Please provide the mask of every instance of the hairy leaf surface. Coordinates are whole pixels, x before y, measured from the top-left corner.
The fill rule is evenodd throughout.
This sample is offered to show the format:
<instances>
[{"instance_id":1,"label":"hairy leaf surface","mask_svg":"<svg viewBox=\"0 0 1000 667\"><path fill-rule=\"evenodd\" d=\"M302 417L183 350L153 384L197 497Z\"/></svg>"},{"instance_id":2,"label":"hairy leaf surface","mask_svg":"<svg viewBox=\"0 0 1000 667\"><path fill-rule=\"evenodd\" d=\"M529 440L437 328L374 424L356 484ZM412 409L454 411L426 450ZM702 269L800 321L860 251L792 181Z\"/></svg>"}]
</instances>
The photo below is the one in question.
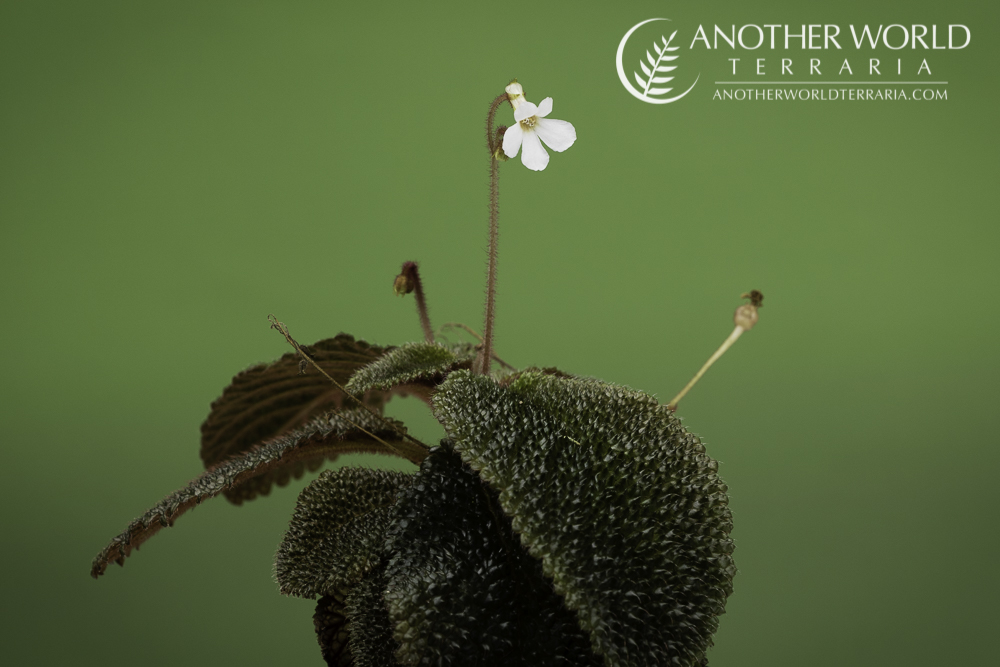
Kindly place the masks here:
<instances>
[{"instance_id":1,"label":"hairy leaf surface","mask_svg":"<svg viewBox=\"0 0 1000 667\"><path fill-rule=\"evenodd\" d=\"M386 586L385 567L381 566L365 577L362 581L352 588L347 598L347 613L350 620L349 646L354 659L354 667L394 667L398 665L395 655L398 646L393 637L392 627L384 595Z\"/></svg>"},{"instance_id":2,"label":"hairy leaf surface","mask_svg":"<svg viewBox=\"0 0 1000 667\"><path fill-rule=\"evenodd\" d=\"M329 667L355 667L349 645L350 632L346 608L346 595L340 591L336 591L319 599L313 617L315 630L323 659Z\"/></svg>"},{"instance_id":3,"label":"hairy leaf surface","mask_svg":"<svg viewBox=\"0 0 1000 667\"><path fill-rule=\"evenodd\" d=\"M171 526L180 515L204 501L253 478L295 464L333 459L341 454L361 452L397 455L405 454L412 460L420 460L424 453L423 449L402 438L399 431L406 432L402 424L388 420L384 422L362 409L318 417L298 429L253 448L208 470L181 489L171 494L134 521L95 558L91 572L95 578L104 573L109 563L113 561L123 564L126 557L143 542L164 527ZM362 428L396 448L392 449L365 433Z\"/></svg>"},{"instance_id":4,"label":"hairy leaf surface","mask_svg":"<svg viewBox=\"0 0 1000 667\"><path fill-rule=\"evenodd\" d=\"M292 352L269 364L255 365L236 375L220 397L212 404L210 413L201 428L201 457L207 469L258 444L304 424L310 419L333 408L356 407L345 400L343 393L310 365L303 366L304 373L299 374L301 357ZM321 367L343 386L355 371L377 359L389 349L371 345L344 333L302 348ZM290 470L278 468L267 474L256 477L247 487L236 487L225 492L226 497L237 504L269 491L272 484L284 485L293 477L300 477L305 470L301 465ZM373 391L364 396L365 402L379 412L387 396L382 392Z\"/></svg>"},{"instance_id":5,"label":"hairy leaf surface","mask_svg":"<svg viewBox=\"0 0 1000 667\"><path fill-rule=\"evenodd\" d=\"M734 572L727 489L717 475L717 464L708 456L697 437L687 432L676 417L646 394L594 380L568 379L526 372L504 387L489 378L462 371L451 374L435 395L433 407L462 456L499 495L499 502L521 540L543 564L543 569L609 666L666 664L693 665L702 661L732 588Z\"/></svg>"},{"instance_id":6,"label":"hairy leaf surface","mask_svg":"<svg viewBox=\"0 0 1000 667\"><path fill-rule=\"evenodd\" d=\"M399 491L413 480L411 474L361 468L343 468L325 472L302 491L289 527L276 555L275 574L282 593L307 598L325 595L353 586L378 564L381 557L392 505Z\"/></svg>"},{"instance_id":7,"label":"hairy leaf surface","mask_svg":"<svg viewBox=\"0 0 1000 667\"><path fill-rule=\"evenodd\" d=\"M459 665L544 667L550 665L601 665L601 659L591 651L587 635L542 574L542 564L524 549L499 505L496 492L485 485L446 442L429 453L411 485L401 492L387 541L389 560L385 598L399 647L396 658L406 665Z\"/></svg>"},{"instance_id":8,"label":"hairy leaf surface","mask_svg":"<svg viewBox=\"0 0 1000 667\"><path fill-rule=\"evenodd\" d=\"M357 371L345 388L354 395L372 391L388 391L396 389L412 393L427 400L433 390L451 371L461 368L470 368L475 355L474 349L468 345L445 346L441 343L409 343L388 352L376 360Z\"/></svg>"}]
</instances>

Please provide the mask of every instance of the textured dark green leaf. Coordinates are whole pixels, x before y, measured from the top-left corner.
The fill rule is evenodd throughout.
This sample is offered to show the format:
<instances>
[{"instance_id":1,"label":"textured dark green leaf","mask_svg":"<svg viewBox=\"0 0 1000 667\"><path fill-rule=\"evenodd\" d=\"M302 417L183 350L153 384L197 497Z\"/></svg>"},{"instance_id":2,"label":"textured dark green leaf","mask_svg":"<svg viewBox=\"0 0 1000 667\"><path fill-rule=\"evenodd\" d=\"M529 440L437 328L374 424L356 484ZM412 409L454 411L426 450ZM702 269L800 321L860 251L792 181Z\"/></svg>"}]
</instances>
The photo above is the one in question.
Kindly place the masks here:
<instances>
[{"instance_id":1,"label":"textured dark green leaf","mask_svg":"<svg viewBox=\"0 0 1000 667\"><path fill-rule=\"evenodd\" d=\"M201 457L207 469L264 441L275 437L307 422L310 418L335 408L355 406L345 402L344 393L308 364L300 375L300 356L292 351L272 363L255 365L236 375L220 397L212 404L210 413L201 428ZM343 386L355 371L377 359L389 349L371 345L345 334L302 348L321 367ZM239 487L226 491L225 496L235 503L268 493L273 482L283 486L292 477L300 477L306 468L300 465L291 470L277 469L250 482L250 488ZM362 399L378 412L387 397L383 392L372 391Z\"/></svg>"},{"instance_id":2,"label":"textured dark green leaf","mask_svg":"<svg viewBox=\"0 0 1000 667\"><path fill-rule=\"evenodd\" d=\"M703 659L732 588L734 570L727 489L717 474L717 467L696 436L687 432L676 417L646 394L594 380L566 379L526 372L504 388L490 378L463 372L452 373L435 394L433 407L462 456L499 495L499 501L525 546L543 563L545 572L609 665L696 665Z\"/></svg>"},{"instance_id":3,"label":"textured dark green leaf","mask_svg":"<svg viewBox=\"0 0 1000 667\"><path fill-rule=\"evenodd\" d=\"M397 659L407 665L461 665L541 667L551 665L601 665L601 659L591 651L589 639L542 573L541 562L531 556L519 542L493 491L467 466L446 442L429 453L411 485L402 491L393 511L395 517L387 539L389 559L385 597L398 646Z\"/></svg>"},{"instance_id":4,"label":"textured dark green leaf","mask_svg":"<svg viewBox=\"0 0 1000 667\"><path fill-rule=\"evenodd\" d=\"M385 354L356 372L345 388L353 394L361 394L365 392L399 390L414 394L427 400L433 390L451 371L461 368L470 368L475 355L475 349L469 345L454 345L448 346L437 343L408 343Z\"/></svg>"},{"instance_id":5,"label":"textured dark green leaf","mask_svg":"<svg viewBox=\"0 0 1000 667\"><path fill-rule=\"evenodd\" d=\"M350 620L349 646L354 659L354 667L394 667L398 664L395 658L395 653L398 646L392 636L392 628L384 595L386 584L384 566L375 570L352 588L347 598L347 613Z\"/></svg>"},{"instance_id":6,"label":"textured dark green leaf","mask_svg":"<svg viewBox=\"0 0 1000 667\"><path fill-rule=\"evenodd\" d=\"M379 562L389 521L389 509L395 501L399 490L411 482L413 474L359 468L342 468L335 471L326 471L302 491L288 529L276 555L275 574L282 593L307 598L325 595L353 586Z\"/></svg>"},{"instance_id":7,"label":"textured dark green leaf","mask_svg":"<svg viewBox=\"0 0 1000 667\"><path fill-rule=\"evenodd\" d=\"M515 382L521 377L526 374L542 374L562 378L573 378L577 377L553 367L537 368L539 367L529 367L524 369L514 371L507 374L498 376L495 372L493 377L497 377L497 382L502 386L507 386Z\"/></svg>"},{"instance_id":8,"label":"textured dark green leaf","mask_svg":"<svg viewBox=\"0 0 1000 667\"><path fill-rule=\"evenodd\" d=\"M322 656L329 667L354 667L355 663L349 647L349 627L346 610L346 602L345 595L340 590L319 599L313 617L318 642L320 646Z\"/></svg>"},{"instance_id":9,"label":"textured dark green leaf","mask_svg":"<svg viewBox=\"0 0 1000 667\"><path fill-rule=\"evenodd\" d=\"M424 453L423 449L402 438L399 431L406 432L401 423L381 420L361 409L317 417L302 427L251 449L210 469L181 489L173 493L135 520L94 559L91 573L95 578L104 573L108 564L113 561L123 564L126 557L143 542L162 528L170 526L182 514L205 500L258 476L302 462L332 459L344 453L366 452L393 455L399 454L360 430L358 426L393 446L412 460L420 460Z\"/></svg>"}]
</instances>

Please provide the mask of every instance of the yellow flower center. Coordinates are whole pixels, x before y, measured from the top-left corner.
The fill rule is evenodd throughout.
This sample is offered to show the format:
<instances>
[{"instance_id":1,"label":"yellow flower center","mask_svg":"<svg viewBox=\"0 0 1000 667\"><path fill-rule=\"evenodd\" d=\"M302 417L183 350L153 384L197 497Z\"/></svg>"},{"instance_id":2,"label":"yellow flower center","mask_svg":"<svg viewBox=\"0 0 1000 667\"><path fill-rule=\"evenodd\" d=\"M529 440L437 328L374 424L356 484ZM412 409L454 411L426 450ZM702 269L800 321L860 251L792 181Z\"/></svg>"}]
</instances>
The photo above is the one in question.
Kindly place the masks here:
<instances>
[{"instance_id":1,"label":"yellow flower center","mask_svg":"<svg viewBox=\"0 0 1000 667\"><path fill-rule=\"evenodd\" d=\"M526 130L530 130L537 124L538 118L537 116L532 116L519 121L522 129Z\"/></svg>"}]
</instances>

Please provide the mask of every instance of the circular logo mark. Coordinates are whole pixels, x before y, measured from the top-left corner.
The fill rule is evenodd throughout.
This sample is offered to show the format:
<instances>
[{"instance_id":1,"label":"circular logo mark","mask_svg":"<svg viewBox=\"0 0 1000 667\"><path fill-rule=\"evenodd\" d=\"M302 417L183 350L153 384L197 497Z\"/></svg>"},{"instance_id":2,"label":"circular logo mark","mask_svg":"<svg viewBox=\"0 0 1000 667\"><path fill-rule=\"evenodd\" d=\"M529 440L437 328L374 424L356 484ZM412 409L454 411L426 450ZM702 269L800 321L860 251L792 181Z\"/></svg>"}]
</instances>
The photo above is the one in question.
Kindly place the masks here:
<instances>
[{"instance_id":1,"label":"circular logo mark","mask_svg":"<svg viewBox=\"0 0 1000 667\"><path fill-rule=\"evenodd\" d=\"M616 56L616 65L619 78L628 92L639 100L653 104L667 104L683 98L697 83L700 73L692 85L681 94L671 97L661 97L675 90L671 87L660 87L674 79L671 73L679 67L674 63L680 56L673 54L680 48L671 44L678 31L674 30L669 39L663 36L653 44L656 57L647 49L645 61L640 57L639 64L643 75L633 70L635 80L639 87L634 86L625 73L623 62L623 54L627 41L638 28L653 21L670 20L663 18L651 18L636 24L624 36L619 44Z\"/></svg>"}]
</instances>

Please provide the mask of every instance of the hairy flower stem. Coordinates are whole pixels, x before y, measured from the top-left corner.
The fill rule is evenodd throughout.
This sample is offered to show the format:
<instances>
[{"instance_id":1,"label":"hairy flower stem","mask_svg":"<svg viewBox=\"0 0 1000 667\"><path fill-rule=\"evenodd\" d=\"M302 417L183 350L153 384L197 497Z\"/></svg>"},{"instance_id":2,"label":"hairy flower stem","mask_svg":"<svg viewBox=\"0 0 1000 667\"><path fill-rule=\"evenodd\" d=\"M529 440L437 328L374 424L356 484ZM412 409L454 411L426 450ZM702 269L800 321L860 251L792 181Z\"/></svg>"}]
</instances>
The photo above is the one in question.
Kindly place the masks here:
<instances>
[{"instance_id":1,"label":"hairy flower stem","mask_svg":"<svg viewBox=\"0 0 1000 667\"><path fill-rule=\"evenodd\" d=\"M394 291L400 296L414 291L418 314L426 342L433 343L434 339L433 329L430 322L422 284L416 262L408 261L403 263L401 271L394 283Z\"/></svg>"},{"instance_id":2,"label":"hairy flower stem","mask_svg":"<svg viewBox=\"0 0 1000 667\"><path fill-rule=\"evenodd\" d=\"M418 279L415 293L415 297L420 321L424 334L426 342L430 343L434 342L433 330L430 321L422 287L422 285Z\"/></svg>"},{"instance_id":3,"label":"hairy flower stem","mask_svg":"<svg viewBox=\"0 0 1000 667\"><path fill-rule=\"evenodd\" d=\"M491 155L494 155L497 148L499 148L498 142L494 132L494 121L496 112L501 104L505 101L510 101L506 92L495 98L492 102L487 116L486 125L486 137L487 147Z\"/></svg>"},{"instance_id":4,"label":"hairy flower stem","mask_svg":"<svg viewBox=\"0 0 1000 667\"><path fill-rule=\"evenodd\" d=\"M493 345L495 310L497 263L499 195L498 174L499 161L497 155L499 141L494 132L493 122L497 109L509 97L504 93L496 97L491 104L486 121L486 131L487 147L490 153L490 195L489 240L487 286L483 340L475 367L476 372L485 375L489 374L493 355Z\"/></svg>"},{"instance_id":5,"label":"hairy flower stem","mask_svg":"<svg viewBox=\"0 0 1000 667\"><path fill-rule=\"evenodd\" d=\"M489 374L493 351L498 247L498 168L499 162L495 157L491 157L490 188L490 207L487 293L483 334L483 342L477 362L477 371L483 375Z\"/></svg>"}]
</instances>

